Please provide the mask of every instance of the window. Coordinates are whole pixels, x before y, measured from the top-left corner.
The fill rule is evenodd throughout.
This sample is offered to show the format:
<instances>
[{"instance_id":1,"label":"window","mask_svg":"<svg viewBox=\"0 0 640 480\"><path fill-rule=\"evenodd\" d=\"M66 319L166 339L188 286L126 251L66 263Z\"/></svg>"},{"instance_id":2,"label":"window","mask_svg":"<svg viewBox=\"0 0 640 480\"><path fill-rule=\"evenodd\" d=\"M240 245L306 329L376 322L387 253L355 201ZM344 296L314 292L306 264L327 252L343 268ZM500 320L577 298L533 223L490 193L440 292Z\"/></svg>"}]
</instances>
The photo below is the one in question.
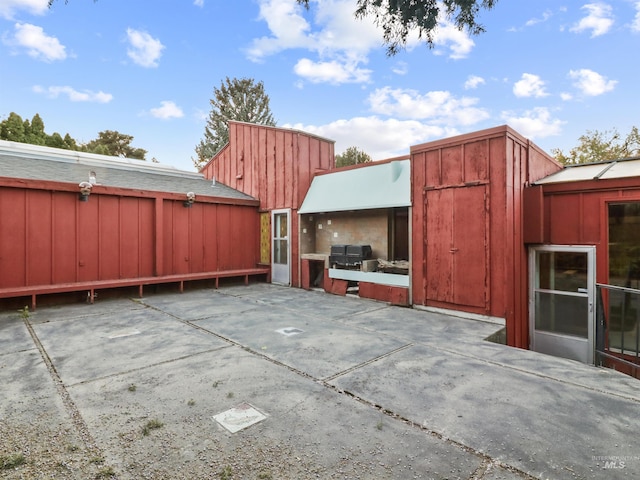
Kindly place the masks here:
<instances>
[{"instance_id":1,"label":"window","mask_svg":"<svg viewBox=\"0 0 640 480\"><path fill-rule=\"evenodd\" d=\"M608 208L609 236L609 250L608 254L609 262L608 283L612 285L640 289L640 202L629 202L627 203L609 203Z\"/></svg>"}]
</instances>

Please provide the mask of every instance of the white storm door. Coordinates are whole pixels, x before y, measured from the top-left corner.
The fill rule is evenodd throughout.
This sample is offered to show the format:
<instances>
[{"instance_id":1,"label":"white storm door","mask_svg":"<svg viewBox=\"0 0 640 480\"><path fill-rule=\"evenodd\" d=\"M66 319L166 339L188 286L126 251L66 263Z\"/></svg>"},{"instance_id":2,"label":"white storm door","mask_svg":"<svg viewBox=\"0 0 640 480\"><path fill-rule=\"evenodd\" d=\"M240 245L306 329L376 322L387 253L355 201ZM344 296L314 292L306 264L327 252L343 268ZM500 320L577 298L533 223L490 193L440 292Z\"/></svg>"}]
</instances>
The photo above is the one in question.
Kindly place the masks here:
<instances>
[{"instance_id":1,"label":"white storm door","mask_svg":"<svg viewBox=\"0 0 640 480\"><path fill-rule=\"evenodd\" d=\"M272 282L285 285L290 285L290 210L274 210L272 213L272 262Z\"/></svg>"},{"instance_id":2,"label":"white storm door","mask_svg":"<svg viewBox=\"0 0 640 480\"><path fill-rule=\"evenodd\" d=\"M594 363L595 299L595 248L588 246L543 246L532 248L530 252L530 346L533 351L576 360L589 364Z\"/></svg>"}]
</instances>

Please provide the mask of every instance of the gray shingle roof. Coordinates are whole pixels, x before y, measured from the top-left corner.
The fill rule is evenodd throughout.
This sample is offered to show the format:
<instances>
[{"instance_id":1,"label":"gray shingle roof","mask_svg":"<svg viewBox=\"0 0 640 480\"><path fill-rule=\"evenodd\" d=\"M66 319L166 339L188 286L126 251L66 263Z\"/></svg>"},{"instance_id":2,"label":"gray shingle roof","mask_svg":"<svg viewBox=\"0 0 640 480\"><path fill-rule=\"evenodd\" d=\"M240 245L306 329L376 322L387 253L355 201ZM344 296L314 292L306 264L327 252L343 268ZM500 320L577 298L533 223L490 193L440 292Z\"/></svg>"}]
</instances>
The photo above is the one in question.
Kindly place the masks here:
<instances>
[{"instance_id":1,"label":"gray shingle roof","mask_svg":"<svg viewBox=\"0 0 640 480\"><path fill-rule=\"evenodd\" d=\"M142 161L116 157L112 157L38 146L0 140L0 177L65 182L77 184L83 181L89 181L89 172L95 172L97 184L107 186L139 190L179 193L193 192L198 195L250 200L254 198L230 187L207 179L199 173L185 171L169 166Z\"/></svg>"}]
</instances>

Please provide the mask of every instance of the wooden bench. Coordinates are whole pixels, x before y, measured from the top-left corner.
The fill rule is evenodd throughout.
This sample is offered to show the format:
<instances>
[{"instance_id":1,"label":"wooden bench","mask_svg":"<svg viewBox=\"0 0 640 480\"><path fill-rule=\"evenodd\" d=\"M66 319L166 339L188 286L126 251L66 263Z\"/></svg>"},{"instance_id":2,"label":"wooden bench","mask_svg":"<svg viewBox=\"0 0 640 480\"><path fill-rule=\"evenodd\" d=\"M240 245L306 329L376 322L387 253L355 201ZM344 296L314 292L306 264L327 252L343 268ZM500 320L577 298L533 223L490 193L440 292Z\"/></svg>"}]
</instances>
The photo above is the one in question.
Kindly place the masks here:
<instances>
[{"instance_id":1,"label":"wooden bench","mask_svg":"<svg viewBox=\"0 0 640 480\"><path fill-rule=\"evenodd\" d=\"M254 276L265 275L268 283L270 279L270 267L258 267L254 268L194 273L123 279L102 280L44 285L38 285L18 287L0 288L0 298L9 298L31 296L31 309L36 310L36 295L76 292L86 290L89 303L93 303L96 290L122 287L139 286L139 296L143 298L143 286L148 285L178 283L180 292L184 292L184 282L215 279L215 288L219 288L219 278L225 278L244 277L245 286L249 283L249 277Z\"/></svg>"}]
</instances>

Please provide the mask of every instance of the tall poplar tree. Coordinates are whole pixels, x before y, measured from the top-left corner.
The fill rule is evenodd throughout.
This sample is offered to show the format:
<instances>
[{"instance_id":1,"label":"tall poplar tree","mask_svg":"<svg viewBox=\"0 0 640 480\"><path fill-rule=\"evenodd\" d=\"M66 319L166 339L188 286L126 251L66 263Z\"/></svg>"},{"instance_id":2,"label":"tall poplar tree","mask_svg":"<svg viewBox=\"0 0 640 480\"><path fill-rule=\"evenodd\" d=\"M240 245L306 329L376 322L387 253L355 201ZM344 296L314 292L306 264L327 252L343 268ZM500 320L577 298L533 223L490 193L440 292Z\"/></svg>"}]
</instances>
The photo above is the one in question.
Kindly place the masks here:
<instances>
[{"instance_id":1,"label":"tall poplar tree","mask_svg":"<svg viewBox=\"0 0 640 480\"><path fill-rule=\"evenodd\" d=\"M211 109L205 128L204 137L195 148L197 158L193 160L195 166L198 170L211 159L229 140L228 123L231 120L264 125L275 126L276 123L270 110L269 97L265 92L263 82L256 82L252 79L246 78L239 79L226 77L219 87L214 88L213 97L210 101Z\"/></svg>"}]
</instances>

